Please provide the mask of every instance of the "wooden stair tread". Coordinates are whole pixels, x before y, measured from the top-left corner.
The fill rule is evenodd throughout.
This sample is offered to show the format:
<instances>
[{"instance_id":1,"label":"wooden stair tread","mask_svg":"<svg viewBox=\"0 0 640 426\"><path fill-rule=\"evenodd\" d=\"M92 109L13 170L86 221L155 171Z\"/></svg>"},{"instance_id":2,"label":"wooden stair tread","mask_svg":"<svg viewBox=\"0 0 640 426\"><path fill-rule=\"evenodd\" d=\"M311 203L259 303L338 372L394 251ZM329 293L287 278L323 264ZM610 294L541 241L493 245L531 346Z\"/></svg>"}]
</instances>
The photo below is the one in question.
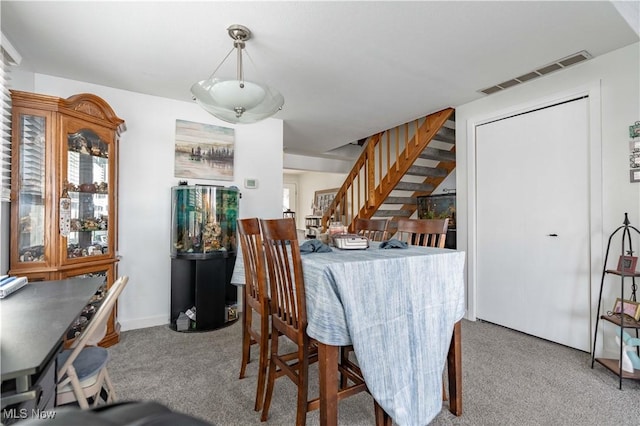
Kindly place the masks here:
<instances>
[{"instance_id":1,"label":"wooden stair tread","mask_svg":"<svg viewBox=\"0 0 640 426\"><path fill-rule=\"evenodd\" d=\"M433 185L420 183L406 182L401 181L393 188L396 190L401 190L432 192L435 189Z\"/></svg>"},{"instance_id":2,"label":"wooden stair tread","mask_svg":"<svg viewBox=\"0 0 640 426\"><path fill-rule=\"evenodd\" d=\"M433 140L437 140L450 143L455 145L455 130L446 127L442 127L436 134Z\"/></svg>"},{"instance_id":3,"label":"wooden stair tread","mask_svg":"<svg viewBox=\"0 0 640 426\"><path fill-rule=\"evenodd\" d=\"M383 204L416 204L417 202L417 197L407 197L391 196L386 198Z\"/></svg>"},{"instance_id":4,"label":"wooden stair tread","mask_svg":"<svg viewBox=\"0 0 640 426\"><path fill-rule=\"evenodd\" d=\"M410 217L412 213L408 211L404 210L382 210L378 209L373 215L375 217Z\"/></svg>"},{"instance_id":5,"label":"wooden stair tread","mask_svg":"<svg viewBox=\"0 0 640 426\"><path fill-rule=\"evenodd\" d=\"M419 158L438 161L447 161L456 162L455 153L447 150L429 147L426 147L420 155Z\"/></svg>"},{"instance_id":6,"label":"wooden stair tread","mask_svg":"<svg viewBox=\"0 0 640 426\"><path fill-rule=\"evenodd\" d=\"M441 169L436 167L432 167L420 166L413 165L408 169L406 173L408 175L421 176L428 177L426 176L439 177L445 177L449 173L445 169Z\"/></svg>"}]
</instances>

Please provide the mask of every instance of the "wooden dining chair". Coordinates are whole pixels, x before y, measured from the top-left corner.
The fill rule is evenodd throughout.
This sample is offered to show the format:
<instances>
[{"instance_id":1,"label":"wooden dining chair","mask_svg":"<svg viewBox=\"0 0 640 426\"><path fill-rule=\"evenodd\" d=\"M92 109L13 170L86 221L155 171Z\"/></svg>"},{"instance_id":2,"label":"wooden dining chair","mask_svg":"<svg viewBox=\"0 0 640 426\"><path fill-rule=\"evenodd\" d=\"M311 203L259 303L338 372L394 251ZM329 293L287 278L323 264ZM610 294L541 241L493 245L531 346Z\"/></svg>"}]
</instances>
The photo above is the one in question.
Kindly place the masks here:
<instances>
[{"instance_id":1,"label":"wooden dining chair","mask_svg":"<svg viewBox=\"0 0 640 426\"><path fill-rule=\"evenodd\" d=\"M396 221L397 225L397 231L395 237L399 240L404 241L411 245L416 245L443 248L445 247L446 237L449 219L413 219L401 218Z\"/></svg>"},{"instance_id":2,"label":"wooden dining chair","mask_svg":"<svg viewBox=\"0 0 640 426\"><path fill-rule=\"evenodd\" d=\"M258 411L262 410L268 363L269 315L269 305L266 278L266 270L263 246L259 220L255 218L237 219L237 225L245 272L245 285L243 291L242 347L242 355L239 379L244 379L247 365L250 361L251 346L257 344L259 348L258 378L257 383L254 410ZM253 324L254 314L259 315L260 325L255 329Z\"/></svg>"},{"instance_id":3,"label":"wooden dining chair","mask_svg":"<svg viewBox=\"0 0 640 426\"><path fill-rule=\"evenodd\" d=\"M354 233L365 237L372 241L383 241L388 239L388 229L389 219L375 219L357 218L354 223Z\"/></svg>"},{"instance_id":4,"label":"wooden dining chair","mask_svg":"<svg viewBox=\"0 0 640 426\"><path fill-rule=\"evenodd\" d=\"M290 218L284 219L261 219L260 223L264 242L270 289L271 326L269 371L264 405L261 417L262 422L267 420L273 394L275 379L286 375L297 385L296 426L305 426L307 412L318 409L320 405L319 397L308 401L309 365L318 359L317 342L306 334L307 323L305 287L300 250L298 242L295 221ZM347 375L354 384L348 387L340 387L338 394L338 401L367 389L364 379L355 371L346 371L347 366L338 366L340 373ZM281 354L279 350L280 336L285 337L296 346L296 350ZM376 418L378 424L390 424L390 419L376 403Z\"/></svg>"}]
</instances>

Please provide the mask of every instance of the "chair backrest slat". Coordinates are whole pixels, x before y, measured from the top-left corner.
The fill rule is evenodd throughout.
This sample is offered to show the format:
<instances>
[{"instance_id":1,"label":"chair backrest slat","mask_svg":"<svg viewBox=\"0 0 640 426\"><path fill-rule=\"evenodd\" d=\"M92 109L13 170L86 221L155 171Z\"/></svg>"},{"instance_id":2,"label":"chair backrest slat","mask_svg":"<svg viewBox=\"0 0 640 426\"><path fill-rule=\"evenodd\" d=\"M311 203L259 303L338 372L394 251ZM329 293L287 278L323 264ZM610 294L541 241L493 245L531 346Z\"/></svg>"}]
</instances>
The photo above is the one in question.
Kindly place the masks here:
<instances>
[{"instance_id":1,"label":"chair backrest slat","mask_svg":"<svg viewBox=\"0 0 640 426\"><path fill-rule=\"evenodd\" d=\"M396 238L409 244L441 248L445 247L447 229L449 219L403 219L397 219L397 231Z\"/></svg>"},{"instance_id":2,"label":"chair backrest slat","mask_svg":"<svg viewBox=\"0 0 640 426\"><path fill-rule=\"evenodd\" d=\"M294 219L289 218L283 219L264 219L260 220L265 250L271 295L272 323L274 327L294 341L302 343L306 335L307 320L306 315L306 306L301 256L297 236L297 232Z\"/></svg>"},{"instance_id":3,"label":"chair backrest slat","mask_svg":"<svg viewBox=\"0 0 640 426\"><path fill-rule=\"evenodd\" d=\"M259 221L256 217L246 219L238 219L237 222L245 272L245 294L249 305L258 312L263 314L268 298L266 279L266 274L265 257Z\"/></svg>"},{"instance_id":4,"label":"chair backrest slat","mask_svg":"<svg viewBox=\"0 0 640 426\"><path fill-rule=\"evenodd\" d=\"M354 232L367 238L372 241L383 241L388 239L388 229L389 219L374 219L356 218L354 225Z\"/></svg>"}]
</instances>

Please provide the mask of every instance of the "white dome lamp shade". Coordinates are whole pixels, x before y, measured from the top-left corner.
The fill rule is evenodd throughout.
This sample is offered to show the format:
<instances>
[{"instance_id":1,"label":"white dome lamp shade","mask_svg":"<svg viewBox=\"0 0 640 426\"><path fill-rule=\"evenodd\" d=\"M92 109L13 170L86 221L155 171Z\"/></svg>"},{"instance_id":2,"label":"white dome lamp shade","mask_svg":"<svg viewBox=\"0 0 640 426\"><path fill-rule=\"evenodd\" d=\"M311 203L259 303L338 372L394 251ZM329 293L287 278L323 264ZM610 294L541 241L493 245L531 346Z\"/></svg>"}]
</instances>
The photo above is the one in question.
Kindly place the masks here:
<instances>
[{"instance_id":1,"label":"white dome lamp shade","mask_svg":"<svg viewBox=\"0 0 640 426\"><path fill-rule=\"evenodd\" d=\"M234 41L234 48L237 52L237 78L233 80L214 78L215 73L229 56L233 50L227 55L209 78L194 84L191 88L195 101L205 110L217 118L230 123L255 123L273 115L281 109L284 103L284 98L278 91L264 84L244 80L242 64L242 53L245 46L245 41L252 37L249 29L240 25L233 25L228 28L229 34Z\"/></svg>"}]
</instances>

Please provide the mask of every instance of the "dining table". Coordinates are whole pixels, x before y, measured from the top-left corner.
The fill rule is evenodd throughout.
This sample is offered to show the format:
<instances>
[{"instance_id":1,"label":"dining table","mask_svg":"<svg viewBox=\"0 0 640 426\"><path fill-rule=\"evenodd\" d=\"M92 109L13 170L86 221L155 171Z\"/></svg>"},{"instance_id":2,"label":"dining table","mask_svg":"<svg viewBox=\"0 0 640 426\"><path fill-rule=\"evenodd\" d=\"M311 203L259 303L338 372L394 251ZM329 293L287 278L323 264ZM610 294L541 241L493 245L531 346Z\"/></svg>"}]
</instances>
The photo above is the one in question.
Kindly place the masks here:
<instances>
[{"instance_id":1,"label":"dining table","mask_svg":"<svg viewBox=\"0 0 640 426\"><path fill-rule=\"evenodd\" d=\"M0 347L2 392L0 424L11 411L4 409L14 404L33 404L18 406L27 411L24 407L33 407L34 409L53 408L55 397L56 356L63 348L64 339L69 329L104 281L104 277L75 277L66 279L34 282L29 283L0 301Z\"/></svg>"},{"instance_id":2,"label":"dining table","mask_svg":"<svg viewBox=\"0 0 640 426\"><path fill-rule=\"evenodd\" d=\"M449 410L456 416L462 415L461 320L465 311L464 274L465 252L456 250L416 246L385 245L392 248L381 248L380 243L370 242L368 249L344 250L333 247L329 252L314 251L301 254L306 298L307 334L318 341L320 416L320 425L337 425L338 364L340 347L352 345L369 392L396 424L403 425L428 425L443 408L443 371L447 365ZM237 259L231 280L233 284L244 285L244 266L241 259Z\"/></svg>"}]
</instances>

